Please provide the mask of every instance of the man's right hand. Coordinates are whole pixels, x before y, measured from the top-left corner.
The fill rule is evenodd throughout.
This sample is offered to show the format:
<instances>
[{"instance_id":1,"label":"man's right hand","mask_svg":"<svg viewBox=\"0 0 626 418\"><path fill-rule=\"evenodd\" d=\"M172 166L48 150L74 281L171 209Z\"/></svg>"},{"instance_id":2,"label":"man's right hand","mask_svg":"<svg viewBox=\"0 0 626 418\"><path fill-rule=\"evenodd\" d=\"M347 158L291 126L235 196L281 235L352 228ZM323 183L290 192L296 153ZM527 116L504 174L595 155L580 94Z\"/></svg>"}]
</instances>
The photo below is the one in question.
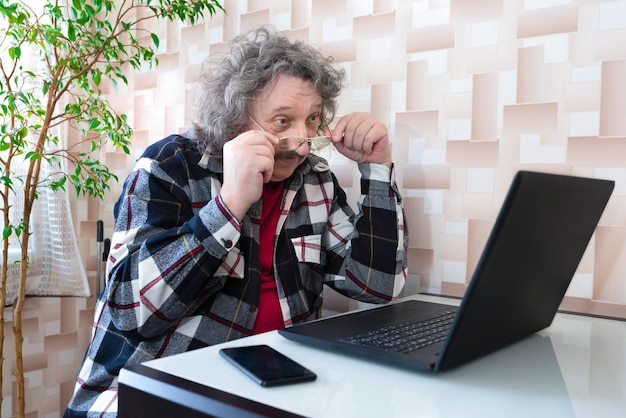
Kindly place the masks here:
<instances>
[{"instance_id":1,"label":"man's right hand","mask_svg":"<svg viewBox=\"0 0 626 418\"><path fill-rule=\"evenodd\" d=\"M263 184L269 182L274 168L274 147L278 142L278 138L269 133L252 129L241 134L226 143L223 148L223 160L224 176L222 188L220 194L223 202L237 219L241 222L245 214L251 205L260 199L262 194Z\"/></svg>"}]
</instances>

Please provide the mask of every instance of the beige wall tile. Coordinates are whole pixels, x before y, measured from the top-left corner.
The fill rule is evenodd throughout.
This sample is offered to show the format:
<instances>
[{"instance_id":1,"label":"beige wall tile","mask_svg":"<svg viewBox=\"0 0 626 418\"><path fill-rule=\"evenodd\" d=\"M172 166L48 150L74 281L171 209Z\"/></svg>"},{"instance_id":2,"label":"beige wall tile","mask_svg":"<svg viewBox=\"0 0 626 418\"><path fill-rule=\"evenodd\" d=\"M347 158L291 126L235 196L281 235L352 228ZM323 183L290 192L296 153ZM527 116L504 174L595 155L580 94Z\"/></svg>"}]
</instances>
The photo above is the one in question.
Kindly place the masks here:
<instances>
[{"instance_id":1,"label":"beige wall tile","mask_svg":"<svg viewBox=\"0 0 626 418\"><path fill-rule=\"evenodd\" d=\"M594 47L594 57L599 61L608 61L622 59L626 56L626 43L618 41L620 39L626 39L626 29L618 29L614 30L600 31L595 32Z\"/></svg>"},{"instance_id":2,"label":"beige wall tile","mask_svg":"<svg viewBox=\"0 0 626 418\"><path fill-rule=\"evenodd\" d=\"M557 130L558 126L558 103L554 102L548 103L524 104L503 106L503 131L508 133L513 132L523 133L548 132Z\"/></svg>"},{"instance_id":3,"label":"beige wall tile","mask_svg":"<svg viewBox=\"0 0 626 418\"><path fill-rule=\"evenodd\" d=\"M428 89L427 81L428 71L428 63L424 60L407 62L406 91L406 109L411 111L416 110L426 110Z\"/></svg>"},{"instance_id":4,"label":"beige wall tile","mask_svg":"<svg viewBox=\"0 0 626 418\"><path fill-rule=\"evenodd\" d=\"M439 112L435 110L430 111L422 111L400 112L396 112L395 126L396 130L395 134L396 138L403 138L426 137L437 136L439 131Z\"/></svg>"},{"instance_id":5,"label":"beige wall tile","mask_svg":"<svg viewBox=\"0 0 626 418\"><path fill-rule=\"evenodd\" d=\"M504 0L450 0L451 20L456 22L475 21L492 19L500 17L502 15Z\"/></svg>"},{"instance_id":6,"label":"beige wall tile","mask_svg":"<svg viewBox=\"0 0 626 418\"><path fill-rule=\"evenodd\" d=\"M355 17L353 21L353 36L359 40L364 39L384 37L393 35L396 18L395 11L391 11L386 13L372 14L374 15Z\"/></svg>"},{"instance_id":7,"label":"beige wall tile","mask_svg":"<svg viewBox=\"0 0 626 418\"><path fill-rule=\"evenodd\" d=\"M567 161L578 166L603 166L616 167L623 166L626 159L626 137L618 138L579 137L578 137L568 138L567 155Z\"/></svg>"},{"instance_id":8,"label":"beige wall tile","mask_svg":"<svg viewBox=\"0 0 626 418\"><path fill-rule=\"evenodd\" d=\"M593 299L622 305L626 305L626 280L624 280L624 273L626 270L626 227L604 227L600 226L596 232L595 241L595 279L593 283Z\"/></svg>"},{"instance_id":9,"label":"beige wall tile","mask_svg":"<svg viewBox=\"0 0 626 418\"><path fill-rule=\"evenodd\" d=\"M496 167L499 162L499 141L448 141L447 146L447 163L455 167Z\"/></svg>"},{"instance_id":10,"label":"beige wall tile","mask_svg":"<svg viewBox=\"0 0 626 418\"><path fill-rule=\"evenodd\" d=\"M518 58L517 77L518 81L517 88L517 103L532 103L544 101L544 76L545 78L544 48L539 45L534 47L520 48Z\"/></svg>"},{"instance_id":11,"label":"beige wall tile","mask_svg":"<svg viewBox=\"0 0 626 418\"><path fill-rule=\"evenodd\" d=\"M477 74L473 76L471 116L472 123L471 140L486 140L493 141L497 139L498 135L497 130L498 126L498 77L497 73L489 73L485 74Z\"/></svg>"},{"instance_id":12,"label":"beige wall tile","mask_svg":"<svg viewBox=\"0 0 626 418\"><path fill-rule=\"evenodd\" d=\"M626 76L626 59L611 61L603 61L602 66L601 102L600 107L600 135L610 137L622 137L626 136L626 119L624 116L624 109L626 109Z\"/></svg>"},{"instance_id":13,"label":"beige wall tile","mask_svg":"<svg viewBox=\"0 0 626 418\"><path fill-rule=\"evenodd\" d=\"M538 9L521 12L518 17L518 37L521 38L554 34L573 32L578 29L578 23L579 7L576 3L570 5Z\"/></svg>"},{"instance_id":14,"label":"beige wall tile","mask_svg":"<svg viewBox=\"0 0 626 418\"><path fill-rule=\"evenodd\" d=\"M407 43L407 52L411 53L429 51L454 47L455 37L455 28L453 24L446 24L428 28L414 29L409 32Z\"/></svg>"},{"instance_id":15,"label":"beige wall tile","mask_svg":"<svg viewBox=\"0 0 626 418\"><path fill-rule=\"evenodd\" d=\"M564 110L569 112L592 111L597 111L597 105L600 101L600 84L594 80L593 82L565 83L563 87L563 98L562 102Z\"/></svg>"},{"instance_id":16,"label":"beige wall tile","mask_svg":"<svg viewBox=\"0 0 626 418\"><path fill-rule=\"evenodd\" d=\"M449 166L431 165L407 165L405 168L405 174L402 187L412 189L446 189L450 188L450 180L451 172Z\"/></svg>"},{"instance_id":17,"label":"beige wall tile","mask_svg":"<svg viewBox=\"0 0 626 418\"><path fill-rule=\"evenodd\" d=\"M467 237L460 235L442 234L439 243L440 249L439 256L443 259L450 261L466 262L467 258Z\"/></svg>"}]
</instances>

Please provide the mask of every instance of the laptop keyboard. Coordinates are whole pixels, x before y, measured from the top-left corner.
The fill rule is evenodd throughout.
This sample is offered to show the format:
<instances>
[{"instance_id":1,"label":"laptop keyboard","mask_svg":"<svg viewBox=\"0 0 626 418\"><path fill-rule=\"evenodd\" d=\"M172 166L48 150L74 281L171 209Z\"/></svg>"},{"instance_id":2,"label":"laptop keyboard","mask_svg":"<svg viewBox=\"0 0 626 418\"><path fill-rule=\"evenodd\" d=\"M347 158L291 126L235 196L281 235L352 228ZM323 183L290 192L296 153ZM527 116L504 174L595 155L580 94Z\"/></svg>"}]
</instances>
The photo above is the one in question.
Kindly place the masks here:
<instances>
[{"instance_id":1,"label":"laptop keyboard","mask_svg":"<svg viewBox=\"0 0 626 418\"><path fill-rule=\"evenodd\" d=\"M408 353L428 346L441 341L445 339L456 313L456 308L442 312L440 316L426 320L412 323L406 322L396 324L388 325L356 335L345 340L348 342L363 345L375 347L386 350L401 353Z\"/></svg>"}]
</instances>

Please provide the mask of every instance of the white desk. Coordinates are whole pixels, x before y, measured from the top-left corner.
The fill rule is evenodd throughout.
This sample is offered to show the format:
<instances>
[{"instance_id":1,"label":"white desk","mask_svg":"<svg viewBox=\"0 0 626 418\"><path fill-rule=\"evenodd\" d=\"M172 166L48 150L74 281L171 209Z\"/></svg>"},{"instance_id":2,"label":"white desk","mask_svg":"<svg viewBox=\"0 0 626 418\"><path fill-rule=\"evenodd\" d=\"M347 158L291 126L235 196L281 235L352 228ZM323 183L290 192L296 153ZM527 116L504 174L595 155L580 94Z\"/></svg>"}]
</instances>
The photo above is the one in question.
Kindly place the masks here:
<instances>
[{"instance_id":1,"label":"white desk","mask_svg":"<svg viewBox=\"0 0 626 418\"><path fill-rule=\"evenodd\" d=\"M312 417L499 417L626 417L626 322L559 313L551 326L538 334L549 338L535 336L454 370L439 374L431 374L402 370L398 368L321 350L289 341L273 332L144 363L144 368L185 379L201 385L297 414ZM272 388L262 388L218 355L221 347L253 344L268 344L314 371L319 376L315 382ZM137 379L144 373L123 371L119 384L152 392L150 380ZM459 303L455 300L418 295L419 299ZM120 387L120 409L126 394ZM178 396L172 391L172 399Z\"/></svg>"}]
</instances>

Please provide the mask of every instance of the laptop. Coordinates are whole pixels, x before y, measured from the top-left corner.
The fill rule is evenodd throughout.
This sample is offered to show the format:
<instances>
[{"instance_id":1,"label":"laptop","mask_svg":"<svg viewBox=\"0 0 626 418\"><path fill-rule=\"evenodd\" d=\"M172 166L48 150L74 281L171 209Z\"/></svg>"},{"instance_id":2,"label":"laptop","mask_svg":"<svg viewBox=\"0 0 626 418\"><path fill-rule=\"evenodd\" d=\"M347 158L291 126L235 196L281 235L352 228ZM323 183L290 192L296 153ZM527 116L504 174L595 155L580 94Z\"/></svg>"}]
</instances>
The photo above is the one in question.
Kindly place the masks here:
<instances>
[{"instance_id":1,"label":"laptop","mask_svg":"<svg viewBox=\"0 0 626 418\"><path fill-rule=\"evenodd\" d=\"M277 331L284 337L294 341L412 369L436 372L452 369L528 337L551 324L614 188L614 181L520 170L514 177L464 296L458 308L450 305L413 300L403 300L370 309L361 310L292 326ZM408 332L418 335L409 337L404 335Z\"/></svg>"}]
</instances>

